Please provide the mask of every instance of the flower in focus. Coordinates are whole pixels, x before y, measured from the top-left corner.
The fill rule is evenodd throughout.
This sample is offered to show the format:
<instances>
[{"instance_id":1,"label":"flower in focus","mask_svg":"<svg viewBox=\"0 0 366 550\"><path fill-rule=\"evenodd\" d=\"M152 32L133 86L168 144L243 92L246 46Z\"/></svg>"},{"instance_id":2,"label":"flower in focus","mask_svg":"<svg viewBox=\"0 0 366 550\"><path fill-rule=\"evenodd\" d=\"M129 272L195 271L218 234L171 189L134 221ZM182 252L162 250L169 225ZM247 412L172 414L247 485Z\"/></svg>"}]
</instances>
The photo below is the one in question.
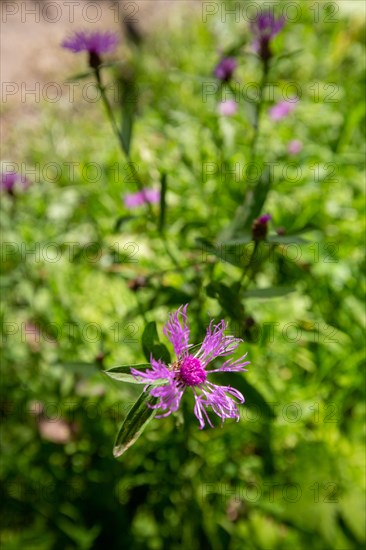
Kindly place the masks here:
<instances>
[{"instance_id":1,"label":"flower in focus","mask_svg":"<svg viewBox=\"0 0 366 550\"><path fill-rule=\"evenodd\" d=\"M290 114L295 108L298 101L298 97L292 101L281 101L269 109L269 113L270 117L273 121L282 120L280 119L284 118Z\"/></svg>"},{"instance_id":2,"label":"flower in focus","mask_svg":"<svg viewBox=\"0 0 366 550\"><path fill-rule=\"evenodd\" d=\"M285 23L285 18L283 17L276 19L271 11L267 11L259 14L255 21L252 22L251 26L251 30L255 38L253 44L253 49L260 57L266 63L272 56L270 45L271 40L281 31Z\"/></svg>"},{"instance_id":3,"label":"flower in focus","mask_svg":"<svg viewBox=\"0 0 366 550\"><path fill-rule=\"evenodd\" d=\"M252 238L257 241L260 240L264 240L267 235L268 231L268 223L272 218L271 214L265 214L259 217L260 218L255 219L252 225Z\"/></svg>"},{"instance_id":4,"label":"flower in focus","mask_svg":"<svg viewBox=\"0 0 366 550\"><path fill-rule=\"evenodd\" d=\"M303 148L303 143L299 140L296 139L289 142L288 145L287 149L290 154L295 155L299 153Z\"/></svg>"},{"instance_id":5,"label":"flower in focus","mask_svg":"<svg viewBox=\"0 0 366 550\"><path fill-rule=\"evenodd\" d=\"M146 188L132 194L128 194L124 196L124 203L127 208L133 208L149 203L153 204L160 202L160 192L161 191L149 188Z\"/></svg>"},{"instance_id":6,"label":"flower in focus","mask_svg":"<svg viewBox=\"0 0 366 550\"><path fill-rule=\"evenodd\" d=\"M220 102L218 105L218 111L220 115L225 116L233 116L237 111L238 105L237 107L237 102L233 100L227 100Z\"/></svg>"},{"instance_id":7,"label":"flower in focus","mask_svg":"<svg viewBox=\"0 0 366 550\"><path fill-rule=\"evenodd\" d=\"M98 31L80 31L74 33L74 35L64 40L61 45L63 47L70 50L75 53L83 51L100 55L114 51L118 43L118 38L117 34L109 31L102 32Z\"/></svg>"},{"instance_id":8,"label":"flower in focus","mask_svg":"<svg viewBox=\"0 0 366 550\"><path fill-rule=\"evenodd\" d=\"M22 190L26 189L29 185L29 181L24 176L14 171L9 172L1 173L0 187L1 191L6 192L10 195L14 195L16 190Z\"/></svg>"},{"instance_id":9,"label":"flower in focus","mask_svg":"<svg viewBox=\"0 0 366 550\"><path fill-rule=\"evenodd\" d=\"M237 402L244 403L244 397L239 391L229 386L221 386L211 383L207 377L212 373L245 371L244 366L250 363L243 361L246 355L234 360L229 358L218 368L209 367L210 363L218 357L229 357L238 347L241 340L232 336L228 336L223 333L227 327L223 319L218 325L213 325L213 320L208 327L205 338L196 354L190 353L192 345L189 341L190 331L186 312L188 305L180 307L170 318L164 327L163 332L173 345L176 356L176 360L170 365L166 365L160 360L150 359L151 369L144 372L132 368L131 372L135 377L146 381L145 391L149 390L150 394L158 399L157 404L149 407L163 411L157 418L165 417L178 410L183 393L187 388L191 388L195 399L194 413L200 423L200 429L204 428L206 420L210 427L214 427L208 415L207 411L208 407L223 420L233 418L239 421L239 413ZM149 388L149 384L153 384L161 380L166 382L161 385Z\"/></svg>"},{"instance_id":10,"label":"flower in focus","mask_svg":"<svg viewBox=\"0 0 366 550\"><path fill-rule=\"evenodd\" d=\"M237 62L235 58L225 57L219 62L215 68L214 73L215 77L223 81L228 82L231 78L237 66Z\"/></svg>"}]
</instances>

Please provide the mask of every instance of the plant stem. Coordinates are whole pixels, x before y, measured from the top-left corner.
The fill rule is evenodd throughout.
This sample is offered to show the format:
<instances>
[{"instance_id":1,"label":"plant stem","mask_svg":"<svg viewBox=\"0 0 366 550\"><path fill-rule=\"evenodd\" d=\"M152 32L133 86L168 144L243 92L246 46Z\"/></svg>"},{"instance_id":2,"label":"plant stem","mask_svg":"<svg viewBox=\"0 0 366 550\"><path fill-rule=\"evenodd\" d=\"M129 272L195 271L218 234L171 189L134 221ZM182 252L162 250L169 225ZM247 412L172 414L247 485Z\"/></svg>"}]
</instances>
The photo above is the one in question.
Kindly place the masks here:
<instances>
[{"instance_id":1,"label":"plant stem","mask_svg":"<svg viewBox=\"0 0 366 550\"><path fill-rule=\"evenodd\" d=\"M99 67L95 67L94 72L97 83L98 88L101 94L102 101L104 105L107 115L111 125L119 144L121 149L129 164L129 167L133 173L133 177L140 192L143 190L143 184L141 180L135 167L134 163L131 159L128 149L124 141L123 136L120 131L117 123L103 84ZM151 205L148 201L146 203L150 216L153 217L153 213Z\"/></svg>"},{"instance_id":2,"label":"plant stem","mask_svg":"<svg viewBox=\"0 0 366 550\"><path fill-rule=\"evenodd\" d=\"M267 82L270 68L269 61L263 61L263 70L259 88L259 98L255 108L254 127L254 132L252 141L250 149L251 149L250 158L251 156L251 162L254 163L257 155L257 148L258 140L260 129L260 120L263 109L264 101L264 92Z\"/></svg>"}]
</instances>

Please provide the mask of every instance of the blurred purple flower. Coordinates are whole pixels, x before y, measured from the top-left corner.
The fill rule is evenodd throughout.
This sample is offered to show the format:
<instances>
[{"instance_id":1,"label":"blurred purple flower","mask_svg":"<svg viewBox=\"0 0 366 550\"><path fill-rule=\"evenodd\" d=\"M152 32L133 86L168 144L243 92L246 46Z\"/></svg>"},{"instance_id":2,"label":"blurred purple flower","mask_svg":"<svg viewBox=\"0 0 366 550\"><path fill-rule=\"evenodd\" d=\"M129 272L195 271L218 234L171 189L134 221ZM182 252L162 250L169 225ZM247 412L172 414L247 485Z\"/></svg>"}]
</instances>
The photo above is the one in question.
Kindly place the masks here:
<instances>
[{"instance_id":1,"label":"blurred purple flower","mask_svg":"<svg viewBox=\"0 0 366 550\"><path fill-rule=\"evenodd\" d=\"M272 215L270 214L264 214L257 219L258 223L263 224L265 224L272 219Z\"/></svg>"},{"instance_id":2,"label":"blurred purple flower","mask_svg":"<svg viewBox=\"0 0 366 550\"><path fill-rule=\"evenodd\" d=\"M269 113L270 117L273 121L276 121L286 117L287 116L295 109L296 105L296 104L299 100L297 98L292 101L281 101L269 109Z\"/></svg>"},{"instance_id":3,"label":"blurred purple flower","mask_svg":"<svg viewBox=\"0 0 366 550\"><path fill-rule=\"evenodd\" d=\"M227 57L220 60L214 70L214 76L220 80L228 82L230 80L237 66L237 62L235 58Z\"/></svg>"},{"instance_id":4,"label":"blurred purple flower","mask_svg":"<svg viewBox=\"0 0 366 550\"><path fill-rule=\"evenodd\" d=\"M272 55L270 44L271 40L281 31L285 23L285 19L283 16L277 19L275 17L269 10L258 15L257 19L251 23L251 30L255 38L253 44L253 49L261 58L264 62L268 62Z\"/></svg>"},{"instance_id":5,"label":"blurred purple flower","mask_svg":"<svg viewBox=\"0 0 366 550\"><path fill-rule=\"evenodd\" d=\"M1 173L0 187L1 191L6 192L12 196L16 190L25 190L29 185L29 180L20 174L14 171L9 172Z\"/></svg>"},{"instance_id":6,"label":"blurred purple flower","mask_svg":"<svg viewBox=\"0 0 366 550\"><path fill-rule=\"evenodd\" d=\"M244 403L244 397L239 391L229 386L219 386L208 381L208 375L212 373L245 371L244 367L250 363L243 361L246 355L234 360L229 358L219 367L207 370L208 365L218 357L226 357L232 354L238 347L241 340L232 336L227 336L223 333L227 327L223 319L218 325L213 325L213 320L208 327L205 337L199 349L195 354L189 353L192 346L189 342L190 331L186 312L188 306L181 307L172 315L162 331L173 345L177 358L171 365L166 365L160 360L150 359L152 369L144 372L132 368L131 372L135 377L146 381L145 391L149 390L150 394L158 399L157 404L150 407L156 409L161 409L162 413L157 418L165 417L178 410L183 393L187 388L191 388L195 399L194 412L202 429L207 421L210 426L214 427L207 413L209 406L223 421L227 418L233 418L239 421L239 412L235 398L239 403ZM163 384L150 389L149 385L163 380L167 382Z\"/></svg>"},{"instance_id":7,"label":"blurred purple flower","mask_svg":"<svg viewBox=\"0 0 366 550\"><path fill-rule=\"evenodd\" d=\"M237 111L238 106L236 101L234 100L227 100L220 102L218 105L218 111L220 115L225 116L233 116Z\"/></svg>"},{"instance_id":8,"label":"blurred purple flower","mask_svg":"<svg viewBox=\"0 0 366 550\"><path fill-rule=\"evenodd\" d=\"M103 32L99 31L80 31L74 33L74 35L64 40L61 45L62 47L70 50L75 53L83 51L98 55L114 51L117 46L119 39L116 33L108 31Z\"/></svg>"},{"instance_id":9,"label":"blurred purple flower","mask_svg":"<svg viewBox=\"0 0 366 550\"><path fill-rule=\"evenodd\" d=\"M295 155L299 153L303 148L303 144L300 140L296 139L294 139L288 143L288 145L287 149L290 154Z\"/></svg>"},{"instance_id":10,"label":"blurred purple flower","mask_svg":"<svg viewBox=\"0 0 366 550\"><path fill-rule=\"evenodd\" d=\"M149 203L153 204L154 203L158 203L160 200L160 192L161 191L149 188L145 188L142 190L132 194L128 194L124 196L124 203L127 208L133 208Z\"/></svg>"}]
</instances>

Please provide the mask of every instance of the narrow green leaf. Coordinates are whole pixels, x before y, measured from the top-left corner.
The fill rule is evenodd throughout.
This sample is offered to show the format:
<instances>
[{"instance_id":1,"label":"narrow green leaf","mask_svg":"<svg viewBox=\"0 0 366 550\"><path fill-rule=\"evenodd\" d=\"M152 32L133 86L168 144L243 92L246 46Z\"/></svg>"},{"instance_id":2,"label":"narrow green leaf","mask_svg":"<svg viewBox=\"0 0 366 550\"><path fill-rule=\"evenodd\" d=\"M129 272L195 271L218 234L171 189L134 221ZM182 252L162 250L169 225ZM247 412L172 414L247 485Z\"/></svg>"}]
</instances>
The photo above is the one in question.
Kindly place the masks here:
<instances>
[{"instance_id":1,"label":"narrow green leaf","mask_svg":"<svg viewBox=\"0 0 366 550\"><path fill-rule=\"evenodd\" d=\"M64 368L68 371L78 375L81 375L85 377L90 377L100 372L100 371L94 363L78 362L67 362L58 365Z\"/></svg>"},{"instance_id":2,"label":"narrow green leaf","mask_svg":"<svg viewBox=\"0 0 366 550\"><path fill-rule=\"evenodd\" d=\"M131 373L131 367L135 368L141 371L144 371L152 367L150 364L139 364L135 365L126 365L113 367L109 369L104 371L106 375L117 381L138 384L146 384L146 381L144 380L141 381L136 379Z\"/></svg>"},{"instance_id":3,"label":"narrow green leaf","mask_svg":"<svg viewBox=\"0 0 366 550\"><path fill-rule=\"evenodd\" d=\"M129 155L131 145L133 128L136 110L137 98L137 92L134 80L131 80L127 78L120 78L118 82L121 90L121 108L122 120L120 133L126 154Z\"/></svg>"},{"instance_id":4,"label":"narrow green leaf","mask_svg":"<svg viewBox=\"0 0 366 550\"><path fill-rule=\"evenodd\" d=\"M136 216L131 215L127 215L125 216L121 216L116 220L114 230L117 231L120 229L122 225L136 218Z\"/></svg>"},{"instance_id":5,"label":"narrow green leaf","mask_svg":"<svg viewBox=\"0 0 366 550\"><path fill-rule=\"evenodd\" d=\"M148 362L150 359L150 355L152 351L155 342L159 342L159 339L157 331L155 322L151 322L146 325L142 335L142 340L141 338L143 352Z\"/></svg>"},{"instance_id":6,"label":"narrow green leaf","mask_svg":"<svg viewBox=\"0 0 366 550\"><path fill-rule=\"evenodd\" d=\"M274 244L304 244L309 242L308 240L294 234L295 235L286 235L282 236L278 235L272 235L268 237L267 236L267 241Z\"/></svg>"},{"instance_id":7,"label":"narrow green leaf","mask_svg":"<svg viewBox=\"0 0 366 550\"><path fill-rule=\"evenodd\" d=\"M147 360L150 361L150 355L152 355L154 359L158 360L160 359L167 364L171 362L170 354L168 350L165 345L160 343L157 331L155 322L149 322L146 326L142 335L142 344L143 352Z\"/></svg>"},{"instance_id":8,"label":"narrow green leaf","mask_svg":"<svg viewBox=\"0 0 366 550\"><path fill-rule=\"evenodd\" d=\"M157 398L153 397L147 392L143 392L130 410L121 427L117 436L113 451L114 458L118 458L132 446L140 436L150 421L152 420L156 413L155 409L151 409L148 405L155 405L157 401Z\"/></svg>"},{"instance_id":9,"label":"narrow green leaf","mask_svg":"<svg viewBox=\"0 0 366 550\"><path fill-rule=\"evenodd\" d=\"M90 71L92 70L86 72L80 73L73 75L66 80L67 83L88 78L94 76L94 71Z\"/></svg>"},{"instance_id":10,"label":"narrow green leaf","mask_svg":"<svg viewBox=\"0 0 366 550\"><path fill-rule=\"evenodd\" d=\"M274 287L272 288L264 288L248 290L243 293L244 298L271 298L284 296L295 291L295 288L285 287Z\"/></svg>"},{"instance_id":11,"label":"narrow green leaf","mask_svg":"<svg viewBox=\"0 0 366 550\"><path fill-rule=\"evenodd\" d=\"M208 255L214 255L222 261L238 267L242 268L243 266L242 258L238 252L236 245L227 245L226 243L222 243L222 246L217 246L213 245L210 241L201 238L197 238L196 242L201 248L201 254L203 259L207 261Z\"/></svg>"},{"instance_id":12,"label":"narrow green leaf","mask_svg":"<svg viewBox=\"0 0 366 550\"><path fill-rule=\"evenodd\" d=\"M238 298L238 291L235 287L231 287L219 282L213 281L207 285L206 289L208 296L217 299L221 306L231 318L240 321L242 321L244 317L244 308L239 299Z\"/></svg>"},{"instance_id":13,"label":"narrow green leaf","mask_svg":"<svg viewBox=\"0 0 366 550\"><path fill-rule=\"evenodd\" d=\"M297 49L287 53L279 55L273 58L272 62L273 66L279 61L283 60L284 59L289 59L295 56L304 51L303 49Z\"/></svg>"},{"instance_id":14,"label":"narrow green leaf","mask_svg":"<svg viewBox=\"0 0 366 550\"><path fill-rule=\"evenodd\" d=\"M272 182L271 172L269 167L266 167L252 190L247 192L244 203L238 208L233 220L223 231L220 235L220 240L225 242L246 235L250 232L253 221L259 216L262 210L268 194L270 190Z\"/></svg>"},{"instance_id":15,"label":"narrow green leaf","mask_svg":"<svg viewBox=\"0 0 366 550\"><path fill-rule=\"evenodd\" d=\"M154 359L163 361L163 363L168 364L172 363L171 362L171 357L169 351L165 345L161 343L154 345L152 351L152 355Z\"/></svg>"}]
</instances>

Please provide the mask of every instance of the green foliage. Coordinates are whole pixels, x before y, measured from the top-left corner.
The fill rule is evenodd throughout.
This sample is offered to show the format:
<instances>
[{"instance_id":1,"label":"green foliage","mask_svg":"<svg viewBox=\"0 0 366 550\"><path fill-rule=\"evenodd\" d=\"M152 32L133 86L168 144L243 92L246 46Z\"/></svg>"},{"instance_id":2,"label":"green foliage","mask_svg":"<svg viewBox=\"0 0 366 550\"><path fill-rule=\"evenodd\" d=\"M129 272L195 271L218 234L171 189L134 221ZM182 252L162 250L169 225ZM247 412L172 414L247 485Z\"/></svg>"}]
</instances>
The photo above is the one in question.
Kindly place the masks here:
<instances>
[{"instance_id":1,"label":"green foliage","mask_svg":"<svg viewBox=\"0 0 366 550\"><path fill-rule=\"evenodd\" d=\"M1 409L3 418L1 482L3 510L1 525L2 550L72 550L101 548L251 550L354 550L364 545L363 363L365 319L361 211L363 207L363 158L360 144L364 143L363 26L356 13L331 13L335 3L301 2L301 18L276 37L269 81L275 82L274 97L265 94L258 135L255 139L256 105L240 97L238 112L231 119L216 114L221 95L230 97L230 89L220 87L203 102L202 85L217 84L212 75L219 49L241 59L234 78L243 85L261 81L260 63L251 51L248 22L228 16L224 24L219 13L204 20L190 13L160 31L152 31L138 48L126 46L124 64L101 67L107 83L120 81L122 101L111 102L128 159L123 155L99 103L39 104L39 126L32 132L20 119L3 155L8 159L42 167L50 160L62 168L56 178L42 174L24 193L2 197L3 272ZM146 406L149 396L130 374L129 367L148 368L149 356L171 363L170 344L160 334L170 312L188 302L192 344L201 342L210 318L228 320L230 332L244 339L237 357L248 351L248 373L216 373L215 383L234 386L246 396L239 421L199 431L188 391L177 415L151 421L156 412ZM303 92L300 102L289 118L274 123L267 114L271 105L281 99L290 82ZM120 196L137 191L140 184L162 190L160 203L128 212ZM252 239L252 220L266 211L272 214L268 235L260 242ZM286 144L296 137L305 145L297 156L289 156ZM254 153L259 177L246 172ZM81 73L81 82L93 81L91 73ZM78 162L72 178L67 163ZM98 178L87 171L96 162ZM137 90L137 101L126 101Z\"/></svg>"}]
</instances>

